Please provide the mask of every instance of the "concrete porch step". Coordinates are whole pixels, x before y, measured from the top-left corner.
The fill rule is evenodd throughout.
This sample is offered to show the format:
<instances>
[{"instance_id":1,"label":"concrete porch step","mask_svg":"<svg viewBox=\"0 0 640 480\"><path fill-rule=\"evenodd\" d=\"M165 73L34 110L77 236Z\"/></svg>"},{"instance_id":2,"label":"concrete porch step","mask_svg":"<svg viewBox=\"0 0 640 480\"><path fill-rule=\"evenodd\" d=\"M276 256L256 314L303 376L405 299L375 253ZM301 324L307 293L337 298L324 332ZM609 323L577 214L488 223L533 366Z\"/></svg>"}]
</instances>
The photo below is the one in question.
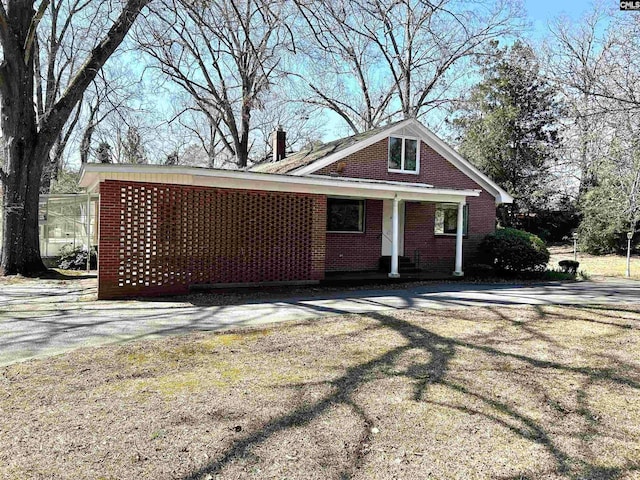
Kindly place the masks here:
<instances>
[{"instance_id":1,"label":"concrete porch step","mask_svg":"<svg viewBox=\"0 0 640 480\"><path fill-rule=\"evenodd\" d=\"M404 256L398 256L398 269L399 273L415 273L420 272L420 269L411 261L410 257ZM381 256L379 260L379 270L382 272L389 272L391 268L391 256Z\"/></svg>"}]
</instances>

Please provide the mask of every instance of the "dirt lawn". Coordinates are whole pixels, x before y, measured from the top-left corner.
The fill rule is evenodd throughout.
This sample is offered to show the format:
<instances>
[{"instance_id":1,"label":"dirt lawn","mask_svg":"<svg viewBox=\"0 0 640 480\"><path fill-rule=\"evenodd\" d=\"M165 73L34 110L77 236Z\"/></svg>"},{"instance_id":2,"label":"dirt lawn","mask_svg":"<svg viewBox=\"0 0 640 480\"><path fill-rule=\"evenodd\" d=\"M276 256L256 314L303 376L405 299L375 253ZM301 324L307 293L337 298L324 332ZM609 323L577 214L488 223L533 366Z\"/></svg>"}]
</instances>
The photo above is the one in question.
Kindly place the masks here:
<instances>
[{"instance_id":1,"label":"dirt lawn","mask_svg":"<svg viewBox=\"0 0 640 480\"><path fill-rule=\"evenodd\" d=\"M610 277L625 277L626 271L626 257L619 255L608 255L596 256L581 252L578 252L577 258L580 263L579 270L586 272L591 278ZM563 245L561 246L553 246L549 248L551 254L551 258L549 264L549 268L558 268L558 261L566 259L573 260L573 245ZM636 255L631 256L631 263L630 267L632 279L640 280L640 258Z\"/></svg>"},{"instance_id":2,"label":"dirt lawn","mask_svg":"<svg viewBox=\"0 0 640 480\"><path fill-rule=\"evenodd\" d=\"M537 478L640 479L640 307L519 307L480 307L456 310L407 310L347 316L268 329L221 334L200 333L122 345L78 350L62 356L3 367L0 380L0 478L175 479L252 478L299 479L413 479L440 478L532 479Z\"/></svg>"}]
</instances>

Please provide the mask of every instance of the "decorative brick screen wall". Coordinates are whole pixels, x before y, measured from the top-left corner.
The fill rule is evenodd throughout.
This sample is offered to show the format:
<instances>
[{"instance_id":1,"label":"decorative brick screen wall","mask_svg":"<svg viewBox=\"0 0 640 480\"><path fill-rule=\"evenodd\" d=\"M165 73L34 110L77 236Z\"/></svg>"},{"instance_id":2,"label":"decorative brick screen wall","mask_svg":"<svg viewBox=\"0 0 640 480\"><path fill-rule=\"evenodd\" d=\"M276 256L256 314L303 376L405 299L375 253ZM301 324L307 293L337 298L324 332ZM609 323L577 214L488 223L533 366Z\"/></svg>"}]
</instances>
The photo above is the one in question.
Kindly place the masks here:
<instances>
[{"instance_id":1,"label":"decorative brick screen wall","mask_svg":"<svg viewBox=\"0 0 640 480\"><path fill-rule=\"evenodd\" d=\"M326 197L315 195L253 191L120 181L105 181L100 186L99 299L139 295L185 294L192 284L321 280L324 274L326 205Z\"/></svg>"}]
</instances>

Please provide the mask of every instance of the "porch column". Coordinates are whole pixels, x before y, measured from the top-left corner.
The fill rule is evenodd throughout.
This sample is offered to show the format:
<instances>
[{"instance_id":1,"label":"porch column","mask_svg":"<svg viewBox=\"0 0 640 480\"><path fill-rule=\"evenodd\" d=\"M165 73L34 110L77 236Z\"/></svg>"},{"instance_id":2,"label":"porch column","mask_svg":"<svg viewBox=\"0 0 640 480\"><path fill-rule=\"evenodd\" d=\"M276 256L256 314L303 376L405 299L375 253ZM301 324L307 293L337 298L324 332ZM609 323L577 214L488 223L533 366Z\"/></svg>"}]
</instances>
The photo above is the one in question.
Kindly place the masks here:
<instances>
[{"instance_id":1,"label":"porch column","mask_svg":"<svg viewBox=\"0 0 640 480\"><path fill-rule=\"evenodd\" d=\"M392 209L392 237L391 260L391 271L388 276L391 278L396 278L400 277L398 270L399 232L399 200L396 194L393 200Z\"/></svg>"},{"instance_id":2,"label":"porch column","mask_svg":"<svg viewBox=\"0 0 640 480\"><path fill-rule=\"evenodd\" d=\"M459 202L458 205L457 219L456 240L455 270L453 273L454 276L463 276L464 274L462 270L463 241L464 213L464 208L465 202Z\"/></svg>"}]
</instances>

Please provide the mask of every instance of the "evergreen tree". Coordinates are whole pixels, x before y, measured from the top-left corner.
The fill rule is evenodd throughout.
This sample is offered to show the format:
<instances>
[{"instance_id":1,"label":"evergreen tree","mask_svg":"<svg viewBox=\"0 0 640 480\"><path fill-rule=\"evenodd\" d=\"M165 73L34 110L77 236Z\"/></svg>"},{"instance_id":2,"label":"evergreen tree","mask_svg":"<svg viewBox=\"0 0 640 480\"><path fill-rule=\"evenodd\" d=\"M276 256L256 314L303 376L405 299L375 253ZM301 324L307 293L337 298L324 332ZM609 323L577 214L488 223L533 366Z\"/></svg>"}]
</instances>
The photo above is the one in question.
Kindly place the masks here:
<instances>
[{"instance_id":1,"label":"evergreen tree","mask_svg":"<svg viewBox=\"0 0 640 480\"><path fill-rule=\"evenodd\" d=\"M109 164L113 163L113 158L112 154L111 147L108 143L103 141L98 146L95 152L96 159L98 163Z\"/></svg>"},{"instance_id":2,"label":"evergreen tree","mask_svg":"<svg viewBox=\"0 0 640 480\"><path fill-rule=\"evenodd\" d=\"M483 80L471 90L460 115L454 122L461 132L460 152L515 197L515 202L501 211L501 219L504 224L515 225L517 213L536 210L542 207L547 197L545 182L548 178L550 165L555 159L555 150L559 143L557 125L561 112L554 88L542 78L536 56L529 46L517 42L510 48L496 50L481 66Z\"/></svg>"}]
</instances>

